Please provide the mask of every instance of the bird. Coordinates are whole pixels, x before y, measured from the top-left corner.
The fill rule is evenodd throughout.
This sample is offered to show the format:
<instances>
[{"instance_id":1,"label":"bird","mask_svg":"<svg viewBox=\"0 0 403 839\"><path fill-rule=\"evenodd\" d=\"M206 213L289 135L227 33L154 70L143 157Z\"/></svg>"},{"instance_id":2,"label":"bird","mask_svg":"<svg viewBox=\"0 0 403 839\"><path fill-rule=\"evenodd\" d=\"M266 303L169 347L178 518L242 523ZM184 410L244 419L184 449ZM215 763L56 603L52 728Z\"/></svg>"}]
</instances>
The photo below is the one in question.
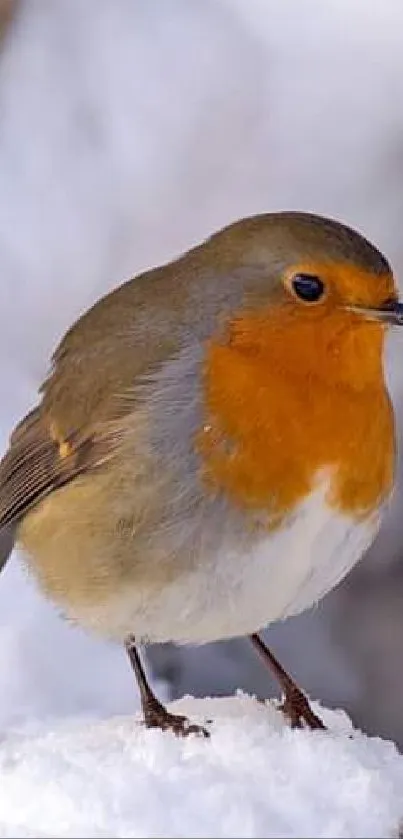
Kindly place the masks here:
<instances>
[{"instance_id":1,"label":"bird","mask_svg":"<svg viewBox=\"0 0 403 839\"><path fill-rule=\"evenodd\" d=\"M394 409L385 381L383 353L387 329L403 324L403 310L392 269L384 255L358 231L337 220L294 210L259 214L232 222L168 263L129 279L95 303L68 330L54 353L36 405L14 429L0 465L0 531L7 561L13 544L20 548L24 563L65 618L102 637L121 643L127 652L139 687L144 724L181 734L209 734L209 729L168 710L151 689L139 650L145 645L160 642L195 645L241 636L248 638L278 678L284 697L282 708L293 726L325 728L308 699L259 636L265 627L311 608L346 576L375 538L395 484L396 442Z\"/></svg>"}]
</instances>

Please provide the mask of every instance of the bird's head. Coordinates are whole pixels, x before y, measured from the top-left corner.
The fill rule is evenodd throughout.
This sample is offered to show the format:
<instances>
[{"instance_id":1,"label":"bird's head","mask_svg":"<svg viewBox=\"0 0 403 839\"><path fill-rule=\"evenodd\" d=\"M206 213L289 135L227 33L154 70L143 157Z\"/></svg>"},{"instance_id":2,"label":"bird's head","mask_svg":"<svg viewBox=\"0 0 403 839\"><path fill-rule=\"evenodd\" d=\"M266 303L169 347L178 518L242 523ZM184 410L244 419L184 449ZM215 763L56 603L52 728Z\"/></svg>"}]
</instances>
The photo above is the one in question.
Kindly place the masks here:
<instances>
[{"instance_id":1,"label":"bird's head","mask_svg":"<svg viewBox=\"0 0 403 839\"><path fill-rule=\"evenodd\" d=\"M342 380L359 389L382 374L382 349L386 327L403 324L403 305L399 300L392 271L385 257L360 234L338 222L305 213L284 212L264 215L240 221L217 234L206 244L211 259L216 260L224 274L235 275L244 290L241 304L232 312L227 329L227 340L232 349L282 367L286 373L338 381Z\"/></svg>"}]
</instances>

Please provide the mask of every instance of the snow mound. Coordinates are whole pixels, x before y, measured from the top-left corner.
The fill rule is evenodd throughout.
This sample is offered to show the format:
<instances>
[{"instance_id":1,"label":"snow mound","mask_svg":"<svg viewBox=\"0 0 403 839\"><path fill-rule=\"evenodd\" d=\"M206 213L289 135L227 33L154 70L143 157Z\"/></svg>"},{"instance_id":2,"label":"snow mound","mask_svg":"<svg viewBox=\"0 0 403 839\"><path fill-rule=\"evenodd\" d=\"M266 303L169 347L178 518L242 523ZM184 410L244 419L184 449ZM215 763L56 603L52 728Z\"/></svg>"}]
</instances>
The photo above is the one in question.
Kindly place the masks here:
<instances>
[{"instance_id":1,"label":"snow mound","mask_svg":"<svg viewBox=\"0 0 403 839\"><path fill-rule=\"evenodd\" d=\"M324 732L292 731L272 703L261 704L249 697L240 695L232 698L200 700L185 699L170 706L201 722L212 718L210 741L196 736L178 740L172 734L146 730L133 718L123 717L104 722L68 723L46 734L3 733L0 742L0 835L4 837L298 837L396 837L403 812L403 760L392 743L370 738L354 730L344 713L316 708L331 730Z\"/></svg>"}]
</instances>

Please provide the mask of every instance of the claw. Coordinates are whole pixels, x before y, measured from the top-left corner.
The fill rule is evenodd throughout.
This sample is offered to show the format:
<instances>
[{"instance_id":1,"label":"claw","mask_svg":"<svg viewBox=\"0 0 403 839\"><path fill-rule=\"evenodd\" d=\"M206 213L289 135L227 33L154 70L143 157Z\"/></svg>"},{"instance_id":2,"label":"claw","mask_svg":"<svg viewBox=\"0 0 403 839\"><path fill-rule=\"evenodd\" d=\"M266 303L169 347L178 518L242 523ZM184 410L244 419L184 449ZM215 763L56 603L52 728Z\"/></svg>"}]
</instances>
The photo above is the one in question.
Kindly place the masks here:
<instances>
[{"instance_id":1,"label":"claw","mask_svg":"<svg viewBox=\"0 0 403 839\"><path fill-rule=\"evenodd\" d=\"M187 717L180 715L175 715L170 713L162 706L149 706L145 714L144 723L147 728L158 728L164 731L170 730L177 736L186 737L192 734L206 738L210 737L209 732L203 727L189 721Z\"/></svg>"}]
</instances>

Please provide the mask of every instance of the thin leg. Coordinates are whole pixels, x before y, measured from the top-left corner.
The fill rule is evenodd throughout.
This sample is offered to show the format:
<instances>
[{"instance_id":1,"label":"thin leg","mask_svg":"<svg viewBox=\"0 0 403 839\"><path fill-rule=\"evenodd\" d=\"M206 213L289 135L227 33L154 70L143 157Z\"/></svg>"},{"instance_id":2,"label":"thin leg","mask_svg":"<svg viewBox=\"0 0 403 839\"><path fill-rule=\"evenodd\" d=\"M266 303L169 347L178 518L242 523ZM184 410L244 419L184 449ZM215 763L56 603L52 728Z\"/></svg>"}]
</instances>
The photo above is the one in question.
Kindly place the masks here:
<instances>
[{"instance_id":1,"label":"thin leg","mask_svg":"<svg viewBox=\"0 0 403 839\"><path fill-rule=\"evenodd\" d=\"M202 727L195 724L191 724L185 716L170 714L158 699L153 692L149 684L135 643L129 639L125 645L137 682L139 689L144 720L146 727L151 728L159 728L163 730L171 730L178 736L186 736L190 734L200 734L206 737L210 737L208 731Z\"/></svg>"},{"instance_id":2,"label":"thin leg","mask_svg":"<svg viewBox=\"0 0 403 839\"><path fill-rule=\"evenodd\" d=\"M325 730L325 726L318 716L316 716L312 710L306 697L293 680L284 669L266 645L261 639L258 634L254 634L248 637L263 660L269 667L279 683L284 693L284 701L281 707L285 715L289 717L292 727L301 728L304 721L309 728Z\"/></svg>"}]
</instances>

